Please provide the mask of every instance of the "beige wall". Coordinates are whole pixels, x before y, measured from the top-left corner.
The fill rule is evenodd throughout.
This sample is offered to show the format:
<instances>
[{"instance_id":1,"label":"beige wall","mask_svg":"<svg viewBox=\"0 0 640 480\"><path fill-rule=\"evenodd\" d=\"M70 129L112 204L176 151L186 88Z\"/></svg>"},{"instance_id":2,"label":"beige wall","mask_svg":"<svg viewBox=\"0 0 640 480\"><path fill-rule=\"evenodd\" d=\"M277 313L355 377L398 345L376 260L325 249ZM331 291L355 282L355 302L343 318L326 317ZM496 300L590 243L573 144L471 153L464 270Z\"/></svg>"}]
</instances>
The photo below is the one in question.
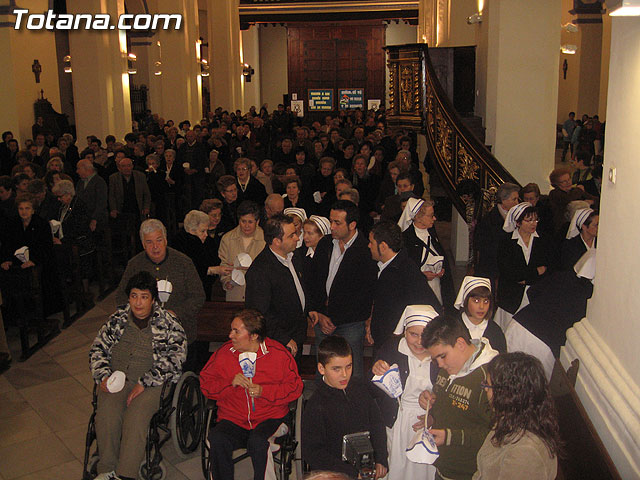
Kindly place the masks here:
<instances>
[{"instance_id":1,"label":"beige wall","mask_svg":"<svg viewBox=\"0 0 640 480\"><path fill-rule=\"evenodd\" d=\"M576 390L623 479L640 478L640 357L638 353L640 334L638 315L640 300L638 293L638 272L640 265L637 254L640 231L635 203L640 176L640 168L636 156L628 153L640 151L640 139L636 122L631 121L640 109L640 49L629 47L640 45L640 17L615 17L612 26L611 53L607 115L608 131L605 155L596 267L596 280L593 297L588 302L587 317L569 330L567 346L563 350L563 361L565 365L576 357L581 360ZM616 168L616 184L607 180L611 168Z\"/></svg>"},{"instance_id":2,"label":"beige wall","mask_svg":"<svg viewBox=\"0 0 640 480\"><path fill-rule=\"evenodd\" d=\"M285 27L277 26L261 26L259 29L259 59L260 69L256 71L261 79L260 84L260 96L262 104L268 104L269 113L276 109L278 104L282 102L283 94L288 93L287 52L287 31ZM301 92L297 92L301 100L306 96Z\"/></svg>"},{"instance_id":3,"label":"beige wall","mask_svg":"<svg viewBox=\"0 0 640 480\"><path fill-rule=\"evenodd\" d=\"M600 87L598 108L598 112L601 123L606 120L608 87L609 79L610 52L611 44L611 17L606 14L603 18L602 47L601 51L602 53L601 64Z\"/></svg>"},{"instance_id":4,"label":"beige wall","mask_svg":"<svg viewBox=\"0 0 640 480\"><path fill-rule=\"evenodd\" d=\"M478 12L478 0L455 0L450 2L448 34L446 39L438 46L467 46L476 44L476 26L467 24L467 18L471 15Z\"/></svg>"},{"instance_id":5,"label":"beige wall","mask_svg":"<svg viewBox=\"0 0 640 480\"><path fill-rule=\"evenodd\" d=\"M46 30L36 31L29 31L25 28L18 30L8 27L0 28L0 61L4 69L0 77L0 131L11 130L23 149L25 140L32 137L31 126L35 123L34 104L40 96L40 89L44 90L44 96L49 100L56 111L61 112L57 59L54 33ZM35 11L45 11L48 7L47 0L34 0L28 7ZM32 68L33 60L37 58L42 68L40 83L36 83ZM15 21L15 17L7 16L8 21Z\"/></svg>"},{"instance_id":6,"label":"beige wall","mask_svg":"<svg viewBox=\"0 0 640 480\"><path fill-rule=\"evenodd\" d=\"M493 145L493 154L520 183L536 182L544 190L549 190L548 175L554 166L555 144L555 126L558 96L557 70L559 51L560 32L558 26L560 19L560 4L554 0L539 0L533 10L529 0L513 0L506 2L490 0L484 8L489 14L483 22L482 28L488 28L486 95L485 103L487 143ZM525 11L529 12L527 21L514 21Z\"/></svg>"}]
</instances>

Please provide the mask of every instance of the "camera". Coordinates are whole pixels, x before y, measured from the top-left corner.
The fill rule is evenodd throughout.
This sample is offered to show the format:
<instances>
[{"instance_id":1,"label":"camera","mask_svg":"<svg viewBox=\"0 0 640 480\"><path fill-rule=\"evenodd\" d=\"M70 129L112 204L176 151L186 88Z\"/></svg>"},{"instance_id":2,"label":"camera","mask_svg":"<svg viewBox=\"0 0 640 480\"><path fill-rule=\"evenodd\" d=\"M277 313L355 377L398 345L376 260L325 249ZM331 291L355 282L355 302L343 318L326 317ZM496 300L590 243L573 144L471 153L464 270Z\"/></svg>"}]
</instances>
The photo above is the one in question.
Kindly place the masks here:
<instances>
[{"instance_id":1,"label":"camera","mask_svg":"<svg viewBox=\"0 0 640 480\"><path fill-rule=\"evenodd\" d=\"M370 433L367 431L344 435L343 437L342 450L342 460L354 466L362 479L373 479L375 476L375 460L373 448L370 439Z\"/></svg>"}]
</instances>

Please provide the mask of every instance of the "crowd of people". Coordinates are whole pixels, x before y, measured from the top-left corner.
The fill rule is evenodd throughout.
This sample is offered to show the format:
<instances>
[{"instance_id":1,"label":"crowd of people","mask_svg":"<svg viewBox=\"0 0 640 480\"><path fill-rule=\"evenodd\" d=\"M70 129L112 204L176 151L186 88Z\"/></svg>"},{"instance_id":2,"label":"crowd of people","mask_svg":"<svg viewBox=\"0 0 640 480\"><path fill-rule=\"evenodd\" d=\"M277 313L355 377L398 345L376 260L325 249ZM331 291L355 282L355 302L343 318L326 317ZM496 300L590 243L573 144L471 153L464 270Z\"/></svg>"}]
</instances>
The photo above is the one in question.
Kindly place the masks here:
<instances>
[{"instance_id":1,"label":"crowd of people","mask_svg":"<svg viewBox=\"0 0 640 480\"><path fill-rule=\"evenodd\" d=\"M303 417L303 454L311 469L360 474L341 458L342 436L368 430L375 457L372 475L378 478L498 479L500 468L519 469L525 461L534 461L537 478L554 478L560 445L545 372L540 361L524 353L513 353L503 328L493 320L498 310L524 324L548 299L558 281L573 289L577 304L589 297L579 268L596 251L599 184L576 169L556 168L550 173L551 193L542 195L538 184L498 186L495 206L475 227L475 276L466 276L456 296L451 260L435 229L435 205L425 193L427 175L420 168L415 139L406 132L392 132L385 124L384 110L345 112L305 125L281 104L276 111L227 112L218 108L195 126L147 114L124 139L87 137L87 147L79 148L68 133L55 140L42 125L34 124L34 142L21 151L10 131L3 134L0 146L0 276L14 275L35 266L40 267L47 306L55 310L60 282L72 267L80 280L82 306L90 308L95 251L108 252L107 268L117 267L110 249L126 234L140 239L121 276L114 274L118 310L101 329L91 351L91 370L99 389L97 430L101 456L98 479L133 478L142 453L139 444L150 405L156 403L160 384L176 380L181 370L201 371L201 391L218 402L218 421L211 434L215 478L232 478L231 451L245 445L253 461L255 478L264 478L269 438L288 414L287 404L303 392L299 372L308 323L314 328L319 382ZM208 343L197 341L197 314L206 299L220 298L245 304L231 324L230 340L209 357ZM405 454L414 434L428 432L440 453L434 465L411 461ZM382 376L397 368L402 392L395 400L370 383L372 376ZM126 373L125 388L112 397L106 382L117 369ZM532 332L554 349L563 333L542 327ZM258 374L247 378L238 360L253 355ZM373 369L364 366L364 345L374 347ZM26 261L16 253L25 245L31 253Z\"/></svg>"}]
</instances>

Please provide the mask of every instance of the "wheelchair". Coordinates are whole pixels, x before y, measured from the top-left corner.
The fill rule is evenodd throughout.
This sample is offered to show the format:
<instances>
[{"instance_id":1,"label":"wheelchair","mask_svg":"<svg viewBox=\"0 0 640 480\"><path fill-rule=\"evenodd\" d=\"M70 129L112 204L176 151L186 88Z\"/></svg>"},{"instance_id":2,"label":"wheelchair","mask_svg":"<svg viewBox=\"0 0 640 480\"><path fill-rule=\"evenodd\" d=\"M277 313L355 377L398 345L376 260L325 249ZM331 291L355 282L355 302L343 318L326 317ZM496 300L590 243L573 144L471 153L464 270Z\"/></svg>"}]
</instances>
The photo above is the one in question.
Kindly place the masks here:
<instances>
[{"instance_id":1,"label":"wheelchair","mask_svg":"<svg viewBox=\"0 0 640 480\"><path fill-rule=\"evenodd\" d=\"M289 413L286 420L282 423L273 436L269 438L270 448L278 480L287 480L292 471L294 462L300 458L299 429L302 406L302 396L289 404ZM217 405L214 400L208 399L205 406L206 410L206 420L201 449L202 470L205 480L214 480L212 472L209 435L216 422ZM248 458L250 454L244 449L234 451L233 463L236 464ZM300 474L301 470L296 466L297 478L303 478ZM267 472L264 478L270 478Z\"/></svg>"},{"instance_id":2,"label":"wheelchair","mask_svg":"<svg viewBox=\"0 0 640 480\"><path fill-rule=\"evenodd\" d=\"M139 477L145 480L163 480L166 476L166 468L164 464L161 448L167 441L171 440L175 450L180 458L185 458L200 446L203 432L205 409L204 398L200 391L199 379L197 375L192 372L184 372L177 383L165 383L162 389L159 409L153 414L149 426L144 458L139 471ZM97 474L97 464L100 457L96 447L92 448L96 437L95 418L97 410L97 391L98 385L94 385L92 403L93 411L90 417L86 439L83 472L82 480L92 480Z\"/></svg>"}]
</instances>

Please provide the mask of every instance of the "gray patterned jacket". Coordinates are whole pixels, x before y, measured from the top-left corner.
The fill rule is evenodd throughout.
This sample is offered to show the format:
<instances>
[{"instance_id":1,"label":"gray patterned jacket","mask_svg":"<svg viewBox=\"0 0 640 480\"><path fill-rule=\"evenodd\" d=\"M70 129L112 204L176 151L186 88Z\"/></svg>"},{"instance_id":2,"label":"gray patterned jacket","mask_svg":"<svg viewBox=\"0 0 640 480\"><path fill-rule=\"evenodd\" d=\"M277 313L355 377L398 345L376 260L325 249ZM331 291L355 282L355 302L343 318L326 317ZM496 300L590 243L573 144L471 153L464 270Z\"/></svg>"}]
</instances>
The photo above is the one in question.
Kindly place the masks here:
<instances>
[{"instance_id":1,"label":"gray patterned jacket","mask_svg":"<svg viewBox=\"0 0 640 480\"><path fill-rule=\"evenodd\" d=\"M186 358L187 342L185 332L174 316L154 302L153 312L149 321L152 333L153 367L139 379L138 383L145 387L154 387L159 386L168 381L177 382L182 372L182 365ZM126 307L117 310L100 329L94 341L89 353L91 373L96 383L100 383L111 375L111 351L114 345L118 343L129 321L130 307L127 303Z\"/></svg>"}]
</instances>

